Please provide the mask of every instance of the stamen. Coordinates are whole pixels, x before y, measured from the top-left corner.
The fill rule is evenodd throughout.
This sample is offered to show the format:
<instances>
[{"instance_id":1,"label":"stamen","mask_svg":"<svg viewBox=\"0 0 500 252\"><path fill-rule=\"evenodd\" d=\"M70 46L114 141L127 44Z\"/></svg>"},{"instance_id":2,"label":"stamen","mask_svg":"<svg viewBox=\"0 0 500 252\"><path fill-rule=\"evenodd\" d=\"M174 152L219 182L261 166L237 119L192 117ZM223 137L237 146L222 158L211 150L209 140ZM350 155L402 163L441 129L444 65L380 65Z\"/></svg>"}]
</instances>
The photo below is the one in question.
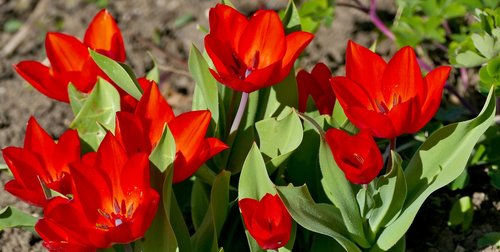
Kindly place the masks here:
<instances>
[{"instance_id":1,"label":"stamen","mask_svg":"<svg viewBox=\"0 0 500 252\"><path fill-rule=\"evenodd\" d=\"M99 214L107 219L111 219L111 216L107 213L102 210L103 209L98 209L98 212Z\"/></svg>"},{"instance_id":2,"label":"stamen","mask_svg":"<svg viewBox=\"0 0 500 252\"><path fill-rule=\"evenodd\" d=\"M240 61L237 56L236 53L233 52L232 55L233 60L238 70L239 68L240 70L241 66Z\"/></svg>"},{"instance_id":3,"label":"stamen","mask_svg":"<svg viewBox=\"0 0 500 252\"><path fill-rule=\"evenodd\" d=\"M251 65L252 70L257 68L258 64L259 64L260 56L260 52L258 51L257 50L254 56L252 66Z\"/></svg>"},{"instance_id":4,"label":"stamen","mask_svg":"<svg viewBox=\"0 0 500 252\"><path fill-rule=\"evenodd\" d=\"M120 205L117 200L118 199L114 198L113 206L114 208L114 212L115 214L119 214L120 212Z\"/></svg>"},{"instance_id":5,"label":"stamen","mask_svg":"<svg viewBox=\"0 0 500 252\"><path fill-rule=\"evenodd\" d=\"M108 229L109 231L109 226L108 226L104 224L96 223L96 228L107 231Z\"/></svg>"},{"instance_id":6,"label":"stamen","mask_svg":"<svg viewBox=\"0 0 500 252\"><path fill-rule=\"evenodd\" d=\"M122 200L121 205L121 214L124 215L125 215L127 210L125 200Z\"/></svg>"},{"instance_id":7,"label":"stamen","mask_svg":"<svg viewBox=\"0 0 500 252\"><path fill-rule=\"evenodd\" d=\"M134 203L132 203L129 207L127 211L127 218L130 218L132 216L134 207Z\"/></svg>"},{"instance_id":8,"label":"stamen","mask_svg":"<svg viewBox=\"0 0 500 252\"><path fill-rule=\"evenodd\" d=\"M380 112L381 113L386 114L389 110L387 106L386 106L384 102L376 101L375 102L376 104L378 109Z\"/></svg>"},{"instance_id":9,"label":"stamen","mask_svg":"<svg viewBox=\"0 0 500 252\"><path fill-rule=\"evenodd\" d=\"M354 157L359 163L360 164L362 165L364 162L364 158L360 155L358 153L354 153L353 155Z\"/></svg>"}]
</instances>

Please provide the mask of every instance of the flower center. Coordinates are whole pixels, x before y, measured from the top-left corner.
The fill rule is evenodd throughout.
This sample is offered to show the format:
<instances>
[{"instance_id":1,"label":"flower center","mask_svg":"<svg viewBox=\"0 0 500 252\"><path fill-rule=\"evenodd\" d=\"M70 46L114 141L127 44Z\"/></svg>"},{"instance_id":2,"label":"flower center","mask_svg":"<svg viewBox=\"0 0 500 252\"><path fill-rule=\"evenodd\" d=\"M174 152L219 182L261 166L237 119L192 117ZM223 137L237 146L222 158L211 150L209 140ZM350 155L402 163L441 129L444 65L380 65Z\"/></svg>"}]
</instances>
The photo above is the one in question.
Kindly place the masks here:
<instances>
[{"instance_id":1,"label":"flower center","mask_svg":"<svg viewBox=\"0 0 500 252\"><path fill-rule=\"evenodd\" d=\"M127 203L123 198L120 202L114 197L112 209L111 213L99 208L97 211L105 219L101 219L97 224L96 222L96 227L103 230L108 230L112 227L117 227L130 220L134 212L135 208L134 202L130 203L127 207Z\"/></svg>"}]
</instances>

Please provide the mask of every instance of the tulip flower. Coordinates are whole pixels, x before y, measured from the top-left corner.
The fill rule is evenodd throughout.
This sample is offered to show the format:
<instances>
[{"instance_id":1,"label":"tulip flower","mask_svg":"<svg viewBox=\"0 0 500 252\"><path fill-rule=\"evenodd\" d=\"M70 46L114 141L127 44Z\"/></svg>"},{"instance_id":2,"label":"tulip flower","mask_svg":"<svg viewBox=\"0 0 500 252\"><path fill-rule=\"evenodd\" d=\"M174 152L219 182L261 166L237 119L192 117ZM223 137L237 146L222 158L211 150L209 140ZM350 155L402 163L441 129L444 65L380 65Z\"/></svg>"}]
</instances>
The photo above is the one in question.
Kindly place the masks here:
<instances>
[{"instance_id":1,"label":"tulip flower","mask_svg":"<svg viewBox=\"0 0 500 252\"><path fill-rule=\"evenodd\" d=\"M311 96L321 114L332 115L336 99L330 83L331 73L328 67L322 63L316 64L310 74L304 70L299 71L296 78L297 79L299 103L299 112L305 112L309 95Z\"/></svg>"},{"instance_id":2,"label":"tulip flower","mask_svg":"<svg viewBox=\"0 0 500 252\"><path fill-rule=\"evenodd\" d=\"M143 151L150 153L158 143L162 135L165 124L167 124L174 138L176 145L176 157L174 161L174 169L173 182L178 183L192 176L201 165L213 156L229 147L216 138L205 138L206 133L211 121L211 114L209 110L187 112L176 117L171 108L161 94L156 84L152 84L146 89L133 114L124 112L117 113L117 123L115 135L123 144L129 153L133 153L137 151Z\"/></svg>"},{"instance_id":3,"label":"tulip flower","mask_svg":"<svg viewBox=\"0 0 500 252\"><path fill-rule=\"evenodd\" d=\"M44 131L32 116L28 122L23 148L13 147L8 147L3 150L3 156L6 163L14 176L14 179L6 183L5 190L17 197L33 205L44 207L47 201L46 189L51 189L64 195L71 194L71 181L70 176L69 163L80 160L80 141L77 132L73 130L68 130L62 135L57 143Z\"/></svg>"},{"instance_id":4,"label":"tulip flower","mask_svg":"<svg viewBox=\"0 0 500 252\"><path fill-rule=\"evenodd\" d=\"M344 173L346 178L351 182L355 184L367 184L377 177L377 176L383 167L383 159L378 147L369 131L363 130L356 135L352 136L341 130L333 128L326 131L326 140L329 145L336 163Z\"/></svg>"},{"instance_id":5,"label":"tulip flower","mask_svg":"<svg viewBox=\"0 0 500 252\"><path fill-rule=\"evenodd\" d=\"M116 243L130 243L142 237L150 225L158 207L159 195L150 185L149 162L147 153L137 153L129 157L121 144L111 133L107 134L96 152L87 154L83 157L81 162L77 162L70 165L70 170L73 175L74 191L72 199L55 198L49 202L44 212L44 217L37 222L35 229L45 241L46 247L53 250L66 247L85 248L107 248Z\"/></svg>"},{"instance_id":6,"label":"tulip flower","mask_svg":"<svg viewBox=\"0 0 500 252\"><path fill-rule=\"evenodd\" d=\"M240 199L238 203L246 228L251 235L257 242L261 248L266 249L275 250L286 245L289 241L292 227L292 222L291 217L278 195L272 195L268 193L259 201L249 198Z\"/></svg>"},{"instance_id":7,"label":"tulip flower","mask_svg":"<svg viewBox=\"0 0 500 252\"><path fill-rule=\"evenodd\" d=\"M259 89L273 85L283 80L289 73L295 61L312 39L313 35L309 33L300 31L285 35L284 28L277 13L270 10L259 10L249 19L234 9L225 5L219 4L210 10L209 15L210 32L204 39L205 47L217 71L209 69L213 76L221 83L235 90L249 93Z\"/></svg>"},{"instance_id":8,"label":"tulip flower","mask_svg":"<svg viewBox=\"0 0 500 252\"><path fill-rule=\"evenodd\" d=\"M90 24L85 34L83 43L76 38L62 33L52 32L47 33L45 41L46 53L50 63L50 67L36 61L23 61L15 65L15 70L29 83L40 92L49 97L64 102L69 102L68 91L68 84L71 82L79 91L87 93L91 91L95 84L98 76L104 78L108 79L106 75L100 70L90 56L88 48L95 50L100 53L112 58L117 61L124 62L126 58L124 45L120 30L111 15L105 10L101 10L94 18Z\"/></svg>"},{"instance_id":9,"label":"tulip flower","mask_svg":"<svg viewBox=\"0 0 500 252\"><path fill-rule=\"evenodd\" d=\"M331 81L334 91L348 118L357 128L370 130L375 137L392 139L404 133L415 133L428 123L437 111L441 102L442 91L451 69L449 66L441 66L431 71L423 79L414 50L410 47L402 47L387 64L380 56L349 40L346 55L346 77L333 77Z\"/></svg>"}]
</instances>

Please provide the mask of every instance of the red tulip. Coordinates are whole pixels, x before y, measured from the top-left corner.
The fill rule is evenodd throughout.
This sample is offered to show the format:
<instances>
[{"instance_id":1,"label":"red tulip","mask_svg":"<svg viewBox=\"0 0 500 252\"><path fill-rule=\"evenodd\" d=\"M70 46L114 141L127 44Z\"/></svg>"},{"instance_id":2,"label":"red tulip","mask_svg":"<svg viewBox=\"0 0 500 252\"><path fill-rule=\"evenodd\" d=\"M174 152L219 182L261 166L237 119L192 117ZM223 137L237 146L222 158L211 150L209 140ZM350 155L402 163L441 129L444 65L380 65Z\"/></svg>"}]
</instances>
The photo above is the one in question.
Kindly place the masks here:
<instances>
[{"instance_id":1,"label":"red tulip","mask_svg":"<svg viewBox=\"0 0 500 252\"><path fill-rule=\"evenodd\" d=\"M367 184L373 180L379 173L383 167L383 159L378 147L369 131L363 130L356 135L352 136L341 130L333 128L327 131L326 136L326 140L329 145L336 163L343 172L349 181L356 184Z\"/></svg>"},{"instance_id":2,"label":"red tulip","mask_svg":"<svg viewBox=\"0 0 500 252\"><path fill-rule=\"evenodd\" d=\"M62 135L57 143L43 130L32 116L28 122L24 144L24 148L12 147L8 147L3 150L3 157L14 176L14 179L5 184L5 190L19 198L31 204L44 207L47 201L42 183L48 188L56 191L62 194L71 194L71 184L69 167L69 163L80 160L80 142L77 132L73 130L69 130Z\"/></svg>"},{"instance_id":3,"label":"red tulip","mask_svg":"<svg viewBox=\"0 0 500 252\"><path fill-rule=\"evenodd\" d=\"M292 227L292 222L291 217L278 195L272 195L268 193L259 201L249 198L242 199L238 202L245 226L252 237L256 240L260 247L264 249L275 250L286 245L289 241Z\"/></svg>"},{"instance_id":4,"label":"red tulip","mask_svg":"<svg viewBox=\"0 0 500 252\"><path fill-rule=\"evenodd\" d=\"M16 71L29 83L39 91L50 98L65 102L69 102L67 89L70 82L81 92L90 92L96 83L98 76L107 78L105 74L100 70L89 55L88 47L121 62L125 61L125 52L123 40L119 29L112 16L105 10L101 10L94 18L86 31L83 43L76 38L72 36L61 33L51 32L47 33L45 43L47 56L50 62L50 68L39 62L33 61L23 61L14 66Z\"/></svg>"},{"instance_id":5,"label":"red tulip","mask_svg":"<svg viewBox=\"0 0 500 252\"><path fill-rule=\"evenodd\" d=\"M273 85L283 80L289 73L295 61L312 39L313 35L309 33L300 31L285 35L283 25L275 11L267 10L259 10L249 19L234 9L226 5L218 4L215 8L211 8L209 15L210 32L205 38L205 48L213 62L217 71L210 69L213 76L221 83L235 90L249 93L256 90Z\"/></svg>"},{"instance_id":6,"label":"red tulip","mask_svg":"<svg viewBox=\"0 0 500 252\"><path fill-rule=\"evenodd\" d=\"M165 124L167 124L174 138L176 145L176 157L174 161L174 169L173 182L178 183L192 176L201 165L213 156L229 147L216 138L205 138L206 133L211 120L211 114L209 110L187 112L178 116L174 115L172 110L160 92L157 85L154 84L149 87L145 91L135 110L134 114L123 112L117 114L116 134L129 153L134 153L138 151L143 151L150 153L157 145L161 137Z\"/></svg>"},{"instance_id":7,"label":"red tulip","mask_svg":"<svg viewBox=\"0 0 500 252\"><path fill-rule=\"evenodd\" d=\"M310 96L312 97L320 113L323 114L332 115L335 103L335 95L332 88L330 83L331 73L329 69L326 65L322 63L316 64L311 73L306 72L305 70L301 70L297 75L297 80L299 100L299 112L305 112L307 104L308 98Z\"/></svg>"},{"instance_id":8,"label":"red tulip","mask_svg":"<svg viewBox=\"0 0 500 252\"><path fill-rule=\"evenodd\" d=\"M73 175L74 185L73 199L56 198L50 201L44 212L44 217L37 222L35 229L45 241L47 247L55 249L69 245L73 247L84 248L106 248L115 243L130 243L142 237L150 225L156 212L159 200L159 195L150 185L149 165L148 156L144 153L138 153L129 157L121 144L112 134L108 133L95 153L89 153L79 162L70 164L70 170Z\"/></svg>"},{"instance_id":9,"label":"red tulip","mask_svg":"<svg viewBox=\"0 0 500 252\"><path fill-rule=\"evenodd\" d=\"M441 66L431 71L423 79L414 50L410 47L402 47L387 64L380 56L349 40L346 56L346 77L335 77L331 80L336 96L350 121L360 129L369 129L375 137L388 138L393 138L405 133L414 133L421 129L434 115L439 107L444 85L451 69L449 66Z\"/></svg>"}]
</instances>

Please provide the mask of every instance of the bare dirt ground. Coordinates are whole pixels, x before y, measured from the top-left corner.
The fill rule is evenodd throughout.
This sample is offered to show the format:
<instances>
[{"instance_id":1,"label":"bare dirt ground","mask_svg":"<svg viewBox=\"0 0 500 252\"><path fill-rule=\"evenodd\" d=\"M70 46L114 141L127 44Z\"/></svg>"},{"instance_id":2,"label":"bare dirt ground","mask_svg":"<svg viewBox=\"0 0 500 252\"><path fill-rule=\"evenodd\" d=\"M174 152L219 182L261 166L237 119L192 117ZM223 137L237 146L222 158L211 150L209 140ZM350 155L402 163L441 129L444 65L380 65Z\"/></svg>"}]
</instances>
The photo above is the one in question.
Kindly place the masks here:
<instances>
[{"instance_id":1,"label":"bare dirt ground","mask_svg":"<svg viewBox=\"0 0 500 252\"><path fill-rule=\"evenodd\" d=\"M17 0L0 0L0 147L22 145L26 123L32 114L54 138L59 137L68 127L72 117L71 109L65 104L48 99L23 81L13 70L11 66L22 60L33 59L41 61L45 59L44 39L46 31L60 31L82 38L85 30L92 17L101 9L102 0ZM199 49L203 48L203 33L196 28L197 24L207 27L207 11L218 1L212 0L139 0L135 1L109 1L106 7L114 16L122 30L127 52L127 62L135 71L137 76L141 76L153 65L146 51L152 52L162 70L160 88L176 113L190 110L194 82L187 74L187 61L189 49L193 42ZM475 195L480 198L472 227L465 232L447 227L446 220L454 195L446 190L442 190L430 198L419 214L407 238L408 251L479 251L476 245L477 239L484 233L500 230L500 197L497 191L492 190L491 185L474 188ZM326 63L338 74L343 74L344 52L347 40L351 39L367 46L376 38L377 34L364 13L343 7L337 7L333 27L322 27L302 61L303 67L309 69L319 61ZM15 229L0 230L0 251L43 251L40 238L29 231ZM0 209L8 205L12 205L39 216L40 210L19 201L7 193L0 190ZM267 7L278 8L286 5L286 1L281 0L265 1L240 1L232 1L244 11L250 12L267 2ZM16 38L16 30L7 29L6 24L19 21L27 32L20 39ZM393 14L395 9L393 1L379 1L381 11ZM0 171L0 188L10 179L8 173ZM382 44L379 53L392 54L395 48ZM13 49L6 52L6 46L15 45ZM185 23L179 21L186 18L193 21Z\"/></svg>"}]
</instances>

